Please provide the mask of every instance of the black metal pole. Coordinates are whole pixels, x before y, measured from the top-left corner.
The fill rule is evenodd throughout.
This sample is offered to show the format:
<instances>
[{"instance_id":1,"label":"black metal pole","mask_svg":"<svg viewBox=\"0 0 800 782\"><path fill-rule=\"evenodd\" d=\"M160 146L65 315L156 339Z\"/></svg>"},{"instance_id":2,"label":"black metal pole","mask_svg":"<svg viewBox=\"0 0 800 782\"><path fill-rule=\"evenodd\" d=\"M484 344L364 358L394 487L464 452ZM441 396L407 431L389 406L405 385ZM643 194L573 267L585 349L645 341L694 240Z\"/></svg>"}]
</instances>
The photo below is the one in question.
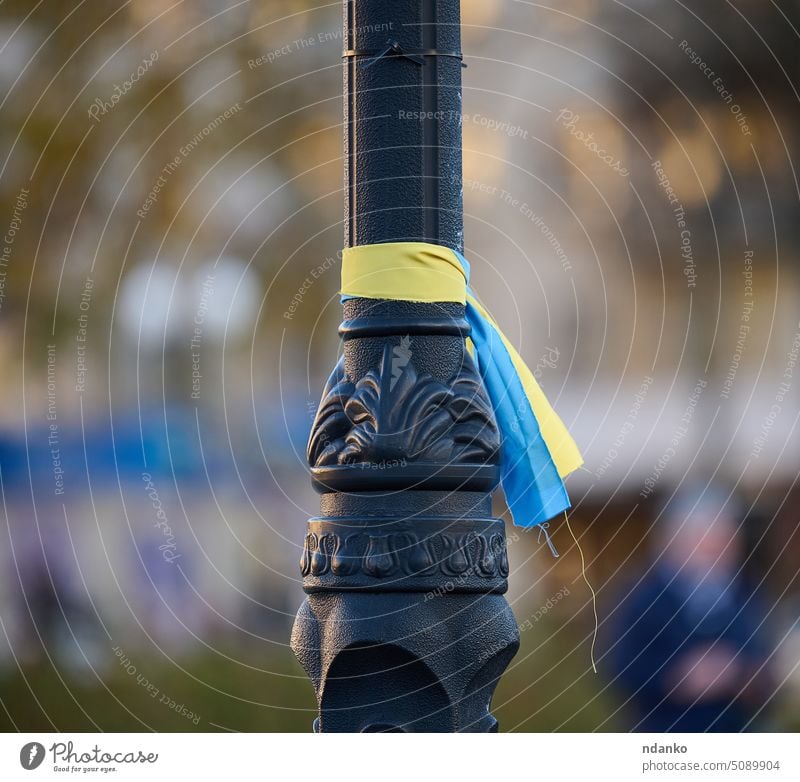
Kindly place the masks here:
<instances>
[{"instance_id":1,"label":"black metal pole","mask_svg":"<svg viewBox=\"0 0 800 782\"><path fill-rule=\"evenodd\" d=\"M503 522L491 517L491 493L499 479L499 437L494 417L464 342L469 333L462 305L352 299L344 303L343 354L326 387L309 442L308 455L314 485L321 494L322 516L310 520L301 564L306 598L295 622L291 646L313 682L319 702L318 731L496 731L489 705L497 681L519 646L516 623L504 596L508 566ZM459 0L344 0L345 143L346 175L345 241L348 246L401 241L425 241L461 249L463 242L461 155L461 81Z\"/></svg>"}]
</instances>

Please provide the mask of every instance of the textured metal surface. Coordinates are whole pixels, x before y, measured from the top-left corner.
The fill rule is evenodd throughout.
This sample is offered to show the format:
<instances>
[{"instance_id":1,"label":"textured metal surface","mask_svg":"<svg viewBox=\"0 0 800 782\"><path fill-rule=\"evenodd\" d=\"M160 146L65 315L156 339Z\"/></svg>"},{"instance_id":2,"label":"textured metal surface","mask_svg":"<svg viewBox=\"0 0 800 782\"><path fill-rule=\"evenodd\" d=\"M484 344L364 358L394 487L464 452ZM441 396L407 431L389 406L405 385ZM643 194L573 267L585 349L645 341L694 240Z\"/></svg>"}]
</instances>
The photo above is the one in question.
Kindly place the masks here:
<instances>
[{"instance_id":1,"label":"textured metal surface","mask_svg":"<svg viewBox=\"0 0 800 782\"><path fill-rule=\"evenodd\" d=\"M384 58L364 67L365 57L349 57L344 64L346 185L345 244L351 246L393 241L431 241L461 250L463 246L463 217L461 149L461 63L455 58L425 57L423 64L397 57ZM346 50L381 50L391 39L407 50L434 49L460 51L460 4L453 0L360 0L344 2Z\"/></svg>"},{"instance_id":2,"label":"textured metal surface","mask_svg":"<svg viewBox=\"0 0 800 782\"><path fill-rule=\"evenodd\" d=\"M491 494L499 476L499 438L494 417L465 344L464 306L451 303L419 303L353 299L344 303L343 354L326 387L309 442L308 459L321 496L321 516L309 521L300 566L307 597L297 616L290 644L315 686L319 707L316 731L493 731L498 727L488 708L495 685L519 646L517 625L504 596L508 566L503 522L491 518ZM372 54L345 57L346 245L418 240L462 248L461 127L460 61L453 57L424 57L422 63L399 55L374 58L392 40L400 51L460 50L459 0L344 1L345 49Z\"/></svg>"}]
</instances>

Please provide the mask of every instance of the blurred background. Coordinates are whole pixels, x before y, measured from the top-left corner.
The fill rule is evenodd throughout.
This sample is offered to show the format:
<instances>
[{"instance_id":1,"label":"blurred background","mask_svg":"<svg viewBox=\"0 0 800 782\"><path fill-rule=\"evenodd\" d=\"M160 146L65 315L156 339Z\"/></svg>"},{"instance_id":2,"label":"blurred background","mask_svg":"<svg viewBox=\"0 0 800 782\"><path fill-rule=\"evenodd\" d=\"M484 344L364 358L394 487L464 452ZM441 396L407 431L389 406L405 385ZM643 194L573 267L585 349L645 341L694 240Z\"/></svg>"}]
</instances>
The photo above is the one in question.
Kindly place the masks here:
<instances>
[{"instance_id":1,"label":"blurred background","mask_svg":"<svg viewBox=\"0 0 800 782\"><path fill-rule=\"evenodd\" d=\"M324 381L337 356L339 254L342 241L341 4L282 0L5 2L0 5L0 720L3 730L310 730L315 708L312 688L287 647L291 623L302 598L298 566L305 521L319 509L304 463L305 442ZM523 646L497 690L493 708L503 730L800 729L800 609L798 511L800 380L798 89L799 2L667 0L463 0L465 241L475 287L519 348L584 452L586 467L570 479L571 523L598 599L597 674L591 669L594 613L578 550L565 524L550 528L559 559L533 534L511 529L511 600Z\"/></svg>"}]
</instances>

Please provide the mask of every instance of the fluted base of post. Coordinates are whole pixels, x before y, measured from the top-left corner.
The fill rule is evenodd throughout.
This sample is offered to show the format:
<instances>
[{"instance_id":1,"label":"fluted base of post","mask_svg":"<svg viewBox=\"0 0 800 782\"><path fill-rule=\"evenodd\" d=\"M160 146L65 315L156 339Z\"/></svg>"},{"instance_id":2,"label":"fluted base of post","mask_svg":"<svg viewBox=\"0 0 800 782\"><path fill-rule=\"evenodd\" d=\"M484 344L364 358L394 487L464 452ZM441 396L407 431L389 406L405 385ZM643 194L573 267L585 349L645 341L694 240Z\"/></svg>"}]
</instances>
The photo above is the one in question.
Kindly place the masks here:
<instances>
[{"instance_id":1,"label":"fluted base of post","mask_svg":"<svg viewBox=\"0 0 800 782\"><path fill-rule=\"evenodd\" d=\"M497 682L519 647L517 623L504 596L508 566L503 523L496 519L350 517L311 519L301 566L308 595L297 616L290 645L315 686L320 709L315 729L322 732L491 732L498 728L488 709Z\"/></svg>"},{"instance_id":2,"label":"fluted base of post","mask_svg":"<svg viewBox=\"0 0 800 782\"><path fill-rule=\"evenodd\" d=\"M519 647L517 624L503 595L445 594L359 594L327 593L309 595L298 613L292 636L293 650L315 686L320 712L314 728L319 732L496 732L498 724L488 709L497 682Z\"/></svg>"}]
</instances>

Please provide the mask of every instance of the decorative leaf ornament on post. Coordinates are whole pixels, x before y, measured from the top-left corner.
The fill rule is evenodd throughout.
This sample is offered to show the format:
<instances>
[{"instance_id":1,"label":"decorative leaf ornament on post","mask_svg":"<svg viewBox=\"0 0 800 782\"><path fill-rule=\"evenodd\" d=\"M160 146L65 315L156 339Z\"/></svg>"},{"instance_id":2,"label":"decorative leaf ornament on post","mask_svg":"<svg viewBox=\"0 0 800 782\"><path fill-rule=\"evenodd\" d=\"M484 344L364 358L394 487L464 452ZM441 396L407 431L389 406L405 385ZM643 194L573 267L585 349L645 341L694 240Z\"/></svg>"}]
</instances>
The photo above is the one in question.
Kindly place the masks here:
<instances>
[{"instance_id":1,"label":"decorative leaf ornament on post","mask_svg":"<svg viewBox=\"0 0 800 782\"><path fill-rule=\"evenodd\" d=\"M307 597L297 616L291 646L314 684L319 704L316 731L494 731L498 724L488 710L495 685L519 647L517 624L504 597L509 569L503 521L491 517L491 493L501 480L516 523L533 527L566 510L569 502L561 478L581 464L580 454L521 359L468 288L469 267L463 256L461 152L461 69L459 0L344 0L345 142L345 248L342 267L343 353L326 386L309 440L308 457L314 486L321 494L321 516L310 519L300 566Z\"/></svg>"}]
</instances>

